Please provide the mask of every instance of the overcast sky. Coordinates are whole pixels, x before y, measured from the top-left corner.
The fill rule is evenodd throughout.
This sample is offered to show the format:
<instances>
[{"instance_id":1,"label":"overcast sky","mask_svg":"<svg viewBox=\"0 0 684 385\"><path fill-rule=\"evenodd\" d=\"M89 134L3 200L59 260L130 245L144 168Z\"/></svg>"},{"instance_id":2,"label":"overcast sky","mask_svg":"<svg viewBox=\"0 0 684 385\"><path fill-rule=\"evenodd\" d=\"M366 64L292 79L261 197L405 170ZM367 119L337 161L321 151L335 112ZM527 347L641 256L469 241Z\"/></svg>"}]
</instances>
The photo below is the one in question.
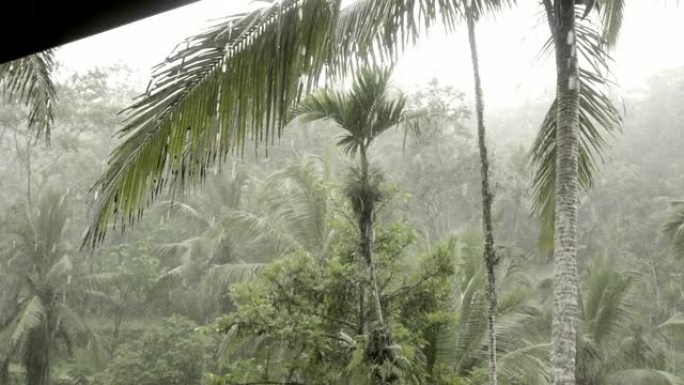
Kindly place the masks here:
<instances>
[{"instance_id":1,"label":"overcast sky","mask_svg":"<svg viewBox=\"0 0 684 385\"><path fill-rule=\"evenodd\" d=\"M57 56L68 69L83 71L96 66L105 66L118 62L124 63L136 70L142 83L149 78L151 67L161 61L181 40L207 26L207 20L247 10L254 6L251 0L203 0L198 2L66 45L59 49ZM552 59L536 64L533 60L548 34L547 26L540 22L540 6L537 0L518 0L519 6L494 21L483 21L477 26L485 97L489 106L514 106L523 99L553 94L554 74ZM675 0L628 0L620 42L613 55L615 59L614 71L621 86L627 90L637 87L644 79L661 69L684 66L684 52L681 41L684 36L684 6L676 7ZM437 30L403 55L395 74L395 82L408 90L423 84L435 77L443 84L453 85L471 94L471 70L465 30L447 36Z\"/></svg>"}]
</instances>

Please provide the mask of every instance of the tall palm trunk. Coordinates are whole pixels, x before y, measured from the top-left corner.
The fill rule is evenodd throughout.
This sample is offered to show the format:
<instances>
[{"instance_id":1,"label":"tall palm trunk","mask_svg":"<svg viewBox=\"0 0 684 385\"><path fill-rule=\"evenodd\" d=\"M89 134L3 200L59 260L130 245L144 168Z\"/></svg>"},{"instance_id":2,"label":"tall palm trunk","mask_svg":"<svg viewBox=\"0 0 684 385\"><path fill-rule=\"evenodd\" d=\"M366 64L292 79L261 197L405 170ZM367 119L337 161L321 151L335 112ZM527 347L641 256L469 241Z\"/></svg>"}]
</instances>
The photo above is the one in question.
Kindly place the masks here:
<instances>
[{"instance_id":1,"label":"tall palm trunk","mask_svg":"<svg viewBox=\"0 0 684 385\"><path fill-rule=\"evenodd\" d=\"M481 174L482 216L482 221L484 240L483 260L486 272L486 286L488 305L487 317L488 333L488 351L489 385L497 385L496 340L495 324L497 304L497 297L495 281L495 267L497 261L494 248L494 238L491 214L492 198L489 183L489 166L485 135L484 116L484 103L480 77L478 53L475 32L475 17L474 12L471 7L467 13L467 22L469 42L473 71L476 106L476 113Z\"/></svg>"},{"instance_id":2,"label":"tall palm trunk","mask_svg":"<svg viewBox=\"0 0 684 385\"><path fill-rule=\"evenodd\" d=\"M375 212L375 206L377 197L369 173L369 163L367 157L367 145L360 145L361 178L361 194L355 198L359 200L356 212L360 234L359 239L359 250L367 269L376 321L374 325L369 329L366 350L366 358L372 366L371 373L372 383L379 385L389 385L395 383L397 379L395 374L384 375L380 367L385 363L394 361L394 355L390 347L392 343L392 337L388 326L385 322L378 288L375 268L372 257L373 237L373 223Z\"/></svg>"},{"instance_id":3,"label":"tall palm trunk","mask_svg":"<svg viewBox=\"0 0 684 385\"><path fill-rule=\"evenodd\" d=\"M554 251L554 297L552 331L552 385L575 385L578 301L577 255L576 247L577 235L578 177L579 93L579 77L575 25L574 0L556 0L554 12L549 0L544 0L556 51L557 79L557 110L555 220Z\"/></svg>"},{"instance_id":4,"label":"tall palm trunk","mask_svg":"<svg viewBox=\"0 0 684 385\"><path fill-rule=\"evenodd\" d=\"M362 207L358 219L360 234L360 254L366 264L370 281L376 317L380 325L384 325L384 319L376 277L375 268L372 258L373 224L373 219L375 207L374 197L368 193L372 187L370 186L369 163L367 157L367 150L365 146L360 147L361 176L363 185L364 196L360 197L362 201Z\"/></svg>"}]
</instances>

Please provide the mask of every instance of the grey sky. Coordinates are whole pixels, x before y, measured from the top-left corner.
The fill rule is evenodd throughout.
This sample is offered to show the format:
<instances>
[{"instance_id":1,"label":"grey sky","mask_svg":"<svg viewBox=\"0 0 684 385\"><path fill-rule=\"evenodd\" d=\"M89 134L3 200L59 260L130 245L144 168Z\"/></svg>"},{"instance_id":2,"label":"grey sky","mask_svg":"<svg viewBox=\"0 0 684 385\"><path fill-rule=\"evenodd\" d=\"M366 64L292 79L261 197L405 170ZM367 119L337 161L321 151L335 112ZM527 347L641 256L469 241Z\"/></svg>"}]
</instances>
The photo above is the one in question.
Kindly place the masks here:
<instances>
[{"instance_id":1,"label":"grey sky","mask_svg":"<svg viewBox=\"0 0 684 385\"><path fill-rule=\"evenodd\" d=\"M207 25L207 20L250 9L251 0L203 0L196 3L63 46L57 53L67 68L81 71L96 66L104 66L116 62L122 62L137 70L140 83L149 78L151 67L161 61L182 39ZM493 21L484 21L478 25L478 31L485 96L490 106L516 105L521 99L553 95L554 75L552 60L534 65L534 59L548 32L545 24L540 23L540 7L537 0L519 0L518 7ZM636 88L645 78L659 70L684 65L684 50L678 48L684 35L684 6L676 7L674 0L632 0L628 2L620 43L613 55L615 59L614 72L623 89ZM399 63L395 77L396 83L407 89L423 84L435 77L443 84L453 85L465 91L471 88L469 53L464 29L448 36L438 30L420 41L418 46L407 51Z\"/></svg>"}]
</instances>

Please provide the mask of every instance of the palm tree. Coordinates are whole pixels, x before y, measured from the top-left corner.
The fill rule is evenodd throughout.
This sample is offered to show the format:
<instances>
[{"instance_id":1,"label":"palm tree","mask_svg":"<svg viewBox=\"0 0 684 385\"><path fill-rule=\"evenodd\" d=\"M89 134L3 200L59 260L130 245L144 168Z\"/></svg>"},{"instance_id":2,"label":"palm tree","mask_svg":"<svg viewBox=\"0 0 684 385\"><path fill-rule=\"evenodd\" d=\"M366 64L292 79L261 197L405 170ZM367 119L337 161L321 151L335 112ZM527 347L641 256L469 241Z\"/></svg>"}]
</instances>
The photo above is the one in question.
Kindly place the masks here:
<instances>
[{"instance_id":1,"label":"palm tree","mask_svg":"<svg viewBox=\"0 0 684 385\"><path fill-rule=\"evenodd\" d=\"M206 205L164 201L157 205L158 209L168 210L180 216L196 230L180 241L162 244L158 248L159 254L167 260L170 256L174 261L171 267L158 278L154 291L168 290L196 282L203 301L203 322L211 322L215 316L228 310L225 306L225 295L233 283L251 278L269 262L294 251L303 251L319 258L326 254L327 244L332 238L327 223L330 199L325 172L327 166L323 160L314 156L295 156L282 168L262 178L254 177L251 171L235 163L226 177L209 179L210 206Z\"/></svg>"},{"instance_id":2,"label":"palm tree","mask_svg":"<svg viewBox=\"0 0 684 385\"><path fill-rule=\"evenodd\" d=\"M589 273L585 280L579 308L578 346L577 357L577 383L589 385L600 384L619 384L623 385L654 384L674 385L683 383L681 379L666 370L668 356L666 338L667 334L674 331L681 331L684 324L680 314L675 314L669 319L657 325L644 325L636 318L643 313L637 294L640 283L646 278L639 273L627 271L616 271L607 257L597 257L590 261L587 269Z\"/></svg>"},{"instance_id":3,"label":"palm tree","mask_svg":"<svg viewBox=\"0 0 684 385\"><path fill-rule=\"evenodd\" d=\"M47 50L12 61L0 64L0 89L12 101L25 104L29 106L28 126L35 131L36 140L43 136L48 144L54 119L54 105L56 97L56 93L52 76L54 68L54 50Z\"/></svg>"},{"instance_id":4,"label":"palm tree","mask_svg":"<svg viewBox=\"0 0 684 385\"><path fill-rule=\"evenodd\" d=\"M243 150L247 139L269 142L282 133L288 111L325 76L330 79L364 63L394 59L406 44L415 42L421 31L441 22L449 31L466 12L461 1L435 0L359 0L342 10L340 0L282 0L249 13L227 17L205 31L185 41L185 47L173 53L157 70L145 94L130 107L121 135L125 140L111 155L108 169L93 187L100 192L95 214L82 245L94 246L104 238L110 222L134 223L149 202L165 185L179 188L202 181L209 166L225 160L228 153ZM553 38L547 47L555 47L558 67L557 100L542 129L534 155L539 167L534 190L547 199L537 201L555 221L555 258L558 269L558 290L557 323L556 356L558 384L573 383L573 342L577 286L575 258L577 183L592 176L578 173L578 167L591 171L594 151L602 142L601 129L613 120L615 110L601 91L606 75L600 71L606 67L605 42L614 43L620 26L623 0L586 1L588 10L598 3L604 27L599 33L591 24L575 26L575 0L543 0ZM503 0L472 1L478 9L493 10L501 7ZM580 70L577 64L578 51L589 60L589 67Z\"/></svg>"},{"instance_id":5,"label":"palm tree","mask_svg":"<svg viewBox=\"0 0 684 385\"><path fill-rule=\"evenodd\" d=\"M544 0L543 4L552 38L546 46L555 48L557 74L556 97L533 148L532 158L536 163L534 186L535 209L542 214L542 222L548 229L553 222L553 233L554 277L554 300L552 330L552 384L557 385L575 385L578 300L577 256L577 222L578 188L580 184L586 187L590 186L596 159L605 144L602 130L610 131L620 124L619 114L601 86L605 85L608 68L608 56L606 50L615 44L621 23L624 4L623 0L588 1L562 0ZM595 6L599 10L603 22L602 27L597 27L589 21L582 23ZM586 60L585 68L579 68L578 53ZM576 4L584 4L584 13L579 13Z\"/></svg>"},{"instance_id":6,"label":"palm tree","mask_svg":"<svg viewBox=\"0 0 684 385\"><path fill-rule=\"evenodd\" d=\"M358 168L352 169L351 175L345 190L356 218L359 234L358 251L360 258L366 266L377 324L371 331L369 337L368 357L372 364L379 365L392 358L391 343L391 336L383 314L373 258L373 229L378 203L382 201L383 195L381 190L382 176L379 170L371 169L368 154L371 144L385 131L400 124L405 118L406 98L401 94L392 96L389 84L392 69L362 68L355 77L350 91L346 92L334 91L327 88L309 96L297 107L296 114L306 122L328 119L333 121L346 131L337 144L348 154L354 156L358 153ZM378 372L373 375L380 384L391 380L383 379Z\"/></svg>"},{"instance_id":7,"label":"palm tree","mask_svg":"<svg viewBox=\"0 0 684 385\"><path fill-rule=\"evenodd\" d=\"M446 254L446 259L454 264L455 270L448 286L450 290L445 313L454 317L427 321L415 315L439 299L439 294L430 286L423 287L425 291L418 301L410 302L401 319L417 321L417 331L427 342L422 349L427 368L431 379L437 367L447 368L451 372L470 380L474 384L483 384L491 379L489 371L479 371L491 361L488 350L489 340L488 309L486 268L482 262L483 236L474 228L468 228L431 250L431 254ZM530 304L530 298L534 293L530 280L519 266L520 259L512 256L503 260L496 272L497 292L500 296L497 309L498 315L496 327L504 332L497 333L498 358L497 363L497 377L503 382L513 384L548 385L548 341L539 327L539 322L532 323L528 315L536 310ZM446 267L439 265L431 268L442 269Z\"/></svg>"},{"instance_id":8,"label":"palm tree","mask_svg":"<svg viewBox=\"0 0 684 385\"><path fill-rule=\"evenodd\" d=\"M75 333L88 333L92 338L93 335L74 310L69 307L66 299L72 295L83 293L89 278L77 276L73 257L66 245L64 237L68 216L67 204L64 195L54 192L48 192L40 202L36 214L27 211L20 214L9 231L2 234L0 240L2 261L17 283L15 299L15 309L3 323L2 344L11 353L23 351L26 370L27 385L47 385L51 383L51 351L58 339L63 339L69 348Z\"/></svg>"},{"instance_id":9,"label":"palm tree","mask_svg":"<svg viewBox=\"0 0 684 385\"><path fill-rule=\"evenodd\" d=\"M650 325L643 317L645 307L638 293L647 278L642 273L615 270L608 257L596 257L589 262L581 296L578 319L577 383L583 385L630 385L653 384L674 385L682 383L682 379L667 368L669 352L668 339L670 333L681 333L684 322L684 317L678 312L662 323ZM549 384L547 373L551 373L548 348L551 335L550 323L553 310L553 275L542 272L536 283L529 281L532 285L527 292L523 291L525 300L519 308L499 324L499 341L502 348L500 375L506 377L512 383L537 384ZM500 288L499 293L515 297L508 288Z\"/></svg>"},{"instance_id":10,"label":"palm tree","mask_svg":"<svg viewBox=\"0 0 684 385\"><path fill-rule=\"evenodd\" d=\"M488 322L489 374L489 385L497 385L496 342L496 333L495 326L496 322L497 298L495 276L496 258L492 218L492 195L489 185L489 166L485 135L483 94L481 84L478 53L475 32L475 26L476 20L479 16L477 8L471 4L466 6L466 17L473 72L476 106L476 114L481 175L482 217L482 226L484 238L483 259L486 271L486 281L488 304L487 318Z\"/></svg>"}]
</instances>

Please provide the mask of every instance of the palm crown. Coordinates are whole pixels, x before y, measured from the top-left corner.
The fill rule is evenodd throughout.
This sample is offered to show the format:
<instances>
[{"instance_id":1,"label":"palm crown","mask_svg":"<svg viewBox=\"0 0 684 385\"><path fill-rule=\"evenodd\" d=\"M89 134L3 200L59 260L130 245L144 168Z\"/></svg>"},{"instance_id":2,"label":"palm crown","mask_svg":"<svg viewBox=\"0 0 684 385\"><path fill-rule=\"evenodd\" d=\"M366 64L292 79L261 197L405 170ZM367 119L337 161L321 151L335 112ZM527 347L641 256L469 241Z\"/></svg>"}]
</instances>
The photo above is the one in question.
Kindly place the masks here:
<instances>
[{"instance_id":1,"label":"palm crown","mask_svg":"<svg viewBox=\"0 0 684 385\"><path fill-rule=\"evenodd\" d=\"M306 122L322 119L331 119L348 133L337 143L347 152L353 155L361 148L367 149L372 141L388 129L397 125L403 120L406 103L406 98L401 94L394 97L390 94L388 86L392 69L363 68L355 79L350 91L344 92L325 89L308 97L294 110Z\"/></svg>"}]
</instances>

